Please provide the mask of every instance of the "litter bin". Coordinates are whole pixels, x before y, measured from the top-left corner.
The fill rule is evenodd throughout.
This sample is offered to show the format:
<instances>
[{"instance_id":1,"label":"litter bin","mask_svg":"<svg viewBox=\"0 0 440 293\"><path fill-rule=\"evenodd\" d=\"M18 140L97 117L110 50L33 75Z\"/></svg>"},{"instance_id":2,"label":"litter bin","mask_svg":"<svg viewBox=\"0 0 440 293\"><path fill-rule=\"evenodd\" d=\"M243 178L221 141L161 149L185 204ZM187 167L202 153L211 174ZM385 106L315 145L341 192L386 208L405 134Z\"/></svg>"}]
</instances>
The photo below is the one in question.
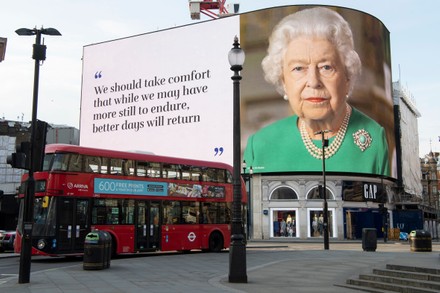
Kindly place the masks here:
<instances>
[{"instance_id":1,"label":"litter bin","mask_svg":"<svg viewBox=\"0 0 440 293\"><path fill-rule=\"evenodd\" d=\"M105 231L101 231L102 235L104 238L104 253L105 251L104 260L104 268L108 268L110 267L112 252L112 239L110 233Z\"/></svg>"},{"instance_id":2,"label":"litter bin","mask_svg":"<svg viewBox=\"0 0 440 293\"><path fill-rule=\"evenodd\" d=\"M431 235L428 231L422 230L413 230L412 232L411 230L409 237L410 247L411 251L417 252L422 251L428 252L432 251L432 239Z\"/></svg>"},{"instance_id":3,"label":"litter bin","mask_svg":"<svg viewBox=\"0 0 440 293\"><path fill-rule=\"evenodd\" d=\"M83 269L88 270L95 270L108 268L110 267L111 249L111 237L109 233L104 231L100 231L96 230L91 232L86 235L85 239L84 248L83 265Z\"/></svg>"},{"instance_id":4,"label":"litter bin","mask_svg":"<svg viewBox=\"0 0 440 293\"><path fill-rule=\"evenodd\" d=\"M364 251L376 251L377 247L377 232L375 228L363 228L362 231L362 247Z\"/></svg>"}]
</instances>

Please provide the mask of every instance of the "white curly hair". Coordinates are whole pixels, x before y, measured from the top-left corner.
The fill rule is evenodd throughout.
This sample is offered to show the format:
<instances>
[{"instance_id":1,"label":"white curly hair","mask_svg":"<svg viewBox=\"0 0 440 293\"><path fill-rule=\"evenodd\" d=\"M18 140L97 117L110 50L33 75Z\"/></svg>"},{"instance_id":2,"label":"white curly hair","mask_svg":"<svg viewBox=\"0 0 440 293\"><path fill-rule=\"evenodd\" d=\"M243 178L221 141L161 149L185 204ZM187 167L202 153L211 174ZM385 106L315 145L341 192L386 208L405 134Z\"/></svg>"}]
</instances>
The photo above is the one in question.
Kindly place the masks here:
<instances>
[{"instance_id":1,"label":"white curly hair","mask_svg":"<svg viewBox=\"0 0 440 293\"><path fill-rule=\"evenodd\" d=\"M284 96L283 75L283 60L288 44L295 38L301 36L320 37L325 38L335 45L344 64L349 82L349 92L346 94L350 95L356 80L360 74L362 65L358 54L354 49L353 35L350 27L346 20L338 13L325 7L317 7L302 10L284 17L277 25L274 29L269 39L269 45L266 56L262 61L262 67L264 71L266 80L275 85L277 91Z\"/></svg>"}]
</instances>

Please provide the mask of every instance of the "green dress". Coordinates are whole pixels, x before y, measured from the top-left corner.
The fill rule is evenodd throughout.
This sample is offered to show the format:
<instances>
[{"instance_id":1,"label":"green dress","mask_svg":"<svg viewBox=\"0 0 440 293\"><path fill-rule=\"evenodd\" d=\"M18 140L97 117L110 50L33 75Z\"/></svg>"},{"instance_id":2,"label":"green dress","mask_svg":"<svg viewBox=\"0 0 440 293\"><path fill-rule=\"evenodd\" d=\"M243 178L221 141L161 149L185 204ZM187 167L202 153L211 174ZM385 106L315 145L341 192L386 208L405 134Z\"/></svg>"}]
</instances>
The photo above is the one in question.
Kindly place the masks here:
<instances>
[{"instance_id":1,"label":"green dress","mask_svg":"<svg viewBox=\"0 0 440 293\"><path fill-rule=\"evenodd\" d=\"M322 172L322 159L317 159L310 154L304 145L297 123L298 117L294 115L280 120L261 129L253 135L249 137L244 155L244 159L247 166L247 173L251 166L254 173L284 172ZM326 171L335 172L363 173L388 176L390 172L387 143L384 128L372 119L353 107L345 136L341 145L337 152L325 161ZM322 140L312 140L317 147L322 148ZM371 143L363 150L365 140ZM335 136L329 139L330 145Z\"/></svg>"}]
</instances>

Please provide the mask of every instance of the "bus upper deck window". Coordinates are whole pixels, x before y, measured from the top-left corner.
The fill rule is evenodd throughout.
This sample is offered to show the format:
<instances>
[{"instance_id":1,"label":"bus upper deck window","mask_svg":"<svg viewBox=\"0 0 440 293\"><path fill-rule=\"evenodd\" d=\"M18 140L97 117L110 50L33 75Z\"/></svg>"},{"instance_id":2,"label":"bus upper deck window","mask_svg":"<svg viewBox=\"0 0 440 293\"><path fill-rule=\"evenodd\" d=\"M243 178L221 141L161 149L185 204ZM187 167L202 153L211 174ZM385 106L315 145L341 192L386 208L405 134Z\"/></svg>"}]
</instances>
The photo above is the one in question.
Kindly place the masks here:
<instances>
[{"instance_id":1,"label":"bus upper deck window","mask_svg":"<svg viewBox=\"0 0 440 293\"><path fill-rule=\"evenodd\" d=\"M83 164L83 159L82 161L83 156L79 154L71 154L70 157L68 171L75 172L79 172L83 170L82 166Z\"/></svg>"},{"instance_id":2,"label":"bus upper deck window","mask_svg":"<svg viewBox=\"0 0 440 293\"><path fill-rule=\"evenodd\" d=\"M53 157L51 170L54 171L67 171L68 163L68 161L70 156L69 154L57 153L52 155L55 157Z\"/></svg>"},{"instance_id":3,"label":"bus upper deck window","mask_svg":"<svg viewBox=\"0 0 440 293\"><path fill-rule=\"evenodd\" d=\"M91 173L100 173L101 171L101 159L100 157L92 156L86 156L85 161L86 159L86 172Z\"/></svg>"}]
</instances>

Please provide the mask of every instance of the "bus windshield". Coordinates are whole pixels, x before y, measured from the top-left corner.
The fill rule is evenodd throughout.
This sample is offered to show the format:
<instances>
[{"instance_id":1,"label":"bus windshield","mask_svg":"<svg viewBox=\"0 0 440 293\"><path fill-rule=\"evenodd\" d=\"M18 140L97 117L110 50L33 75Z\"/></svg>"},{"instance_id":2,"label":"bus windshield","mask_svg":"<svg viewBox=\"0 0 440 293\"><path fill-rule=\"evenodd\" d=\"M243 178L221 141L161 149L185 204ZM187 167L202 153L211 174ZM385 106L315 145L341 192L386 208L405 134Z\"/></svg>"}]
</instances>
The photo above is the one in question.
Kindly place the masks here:
<instances>
[{"instance_id":1,"label":"bus windshield","mask_svg":"<svg viewBox=\"0 0 440 293\"><path fill-rule=\"evenodd\" d=\"M35 200L34 205L34 219L33 236L55 236L56 228L56 203L57 197L49 197L47 198L39 198Z\"/></svg>"},{"instance_id":2,"label":"bus windshield","mask_svg":"<svg viewBox=\"0 0 440 293\"><path fill-rule=\"evenodd\" d=\"M36 198L34 202L34 222L32 234L34 236L55 236L56 226L56 197L45 198L47 199L39 198ZM18 222L17 226L20 233L22 233L22 221L23 217L24 205L25 202L23 198L20 204L20 208ZM43 203L46 199L48 203Z\"/></svg>"},{"instance_id":3,"label":"bus windshield","mask_svg":"<svg viewBox=\"0 0 440 293\"><path fill-rule=\"evenodd\" d=\"M46 154L44 160L43 167L43 171L67 171L68 164L69 154Z\"/></svg>"}]
</instances>

